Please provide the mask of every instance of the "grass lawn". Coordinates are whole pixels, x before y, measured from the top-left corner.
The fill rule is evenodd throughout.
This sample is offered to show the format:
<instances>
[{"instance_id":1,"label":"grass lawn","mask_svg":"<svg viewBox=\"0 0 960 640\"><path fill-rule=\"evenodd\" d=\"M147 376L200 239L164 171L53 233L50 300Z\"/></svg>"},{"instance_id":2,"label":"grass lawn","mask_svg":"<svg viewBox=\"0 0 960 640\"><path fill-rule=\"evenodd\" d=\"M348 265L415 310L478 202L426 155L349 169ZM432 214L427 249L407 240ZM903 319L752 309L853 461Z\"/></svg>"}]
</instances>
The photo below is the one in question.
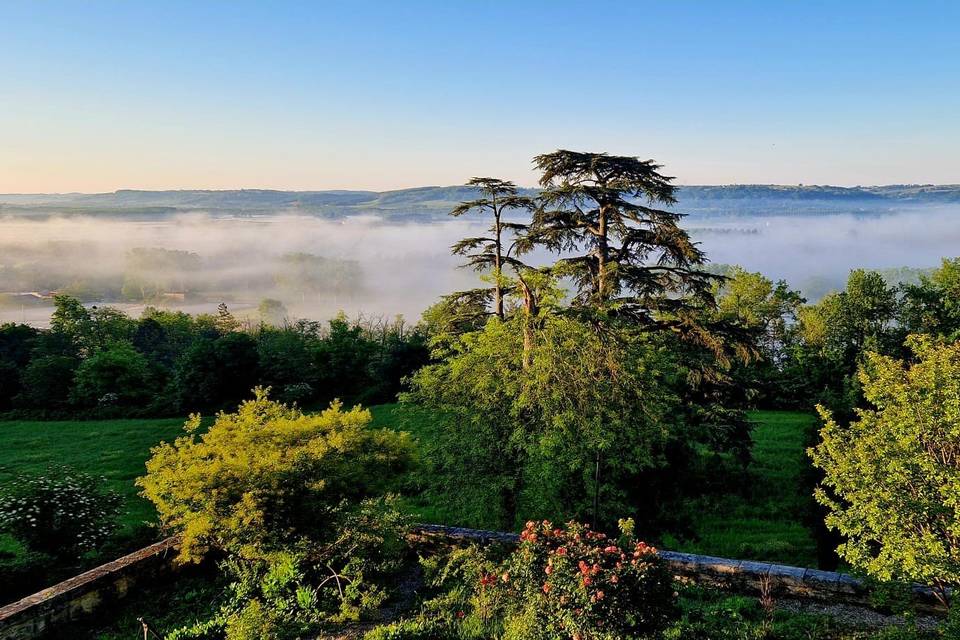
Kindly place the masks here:
<instances>
[{"instance_id":1,"label":"grass lawn","mask_svg":"<svg viewBox=\"0 0 960 640\"><path fill-rule=\"evenodd\" d=\"M698 505L701 515L696 519L694 539L669 539L666 543L678 550L726 557L764 560L803 566L816 566L816 545L810 529L802 523L802 517L811 499L801 482L801 476L809 464L804 449L806 432L816 417L808 413L780 411L756 411L749 414L756 425L753 432L753 460L750 466L752 482L748 496L728 496Z\"/></svg>"},{"instance_id":2,"label":"grass lawn","mask_svg":"<svg viewBox=\"0 0 960 640\"><path fill-rule=\"evenodd\" d=\"M806 413L763 411L750 414L757 424L754 434L753 489L750 496L730 496L703 504L690 539L668 537L665 541L671 548L720 556L762 559L811 566L815 565L815 546L811 534L799 519L808 498L800 487L800 474L807 463L803 451L805 428L814 418ZM68 465L91 474L106 477L108 486L122 494L126 503L120 536L128 536L155 517L152 506L137 495L134 479L143 473L150 448L161 441L170 441L181 432L182 419L71 421L46 422L18 421L0 423L0 485L21 473L42 473L52 465ZM409 431L415 438L429 440L441 424L427 413L395 404L371 406L374 426ZM437 522L440 514L434 505L413 498L410 506L419 520ZM0 549L8 546L9 541L0 541Z\"/></svg>"},{"instance_id":3,"label":"grass lawn","mask_svg":"<svg viewBox=\"0 0 960 640\"><path fill-rule=\"evenodd\" d=\"M804 450L806 434L815 417L810 413L782 411L750 411L750 418L756 425L753 432L753 460L749 469L752 477L749 495L712 496L694 505L693 535L685 537L665 536L664 543L670 549L726 557L763 560L803 566L817 566L816 545L811 532L801 520L811 498L801 484L801 475L809 464ZM419 439L429 440L440 424L427 413L395 404L371 407L375 425L407 431ZM443 522L437 507L414 499L411 506L417 518L427 522Z\"/></svg>"},{"instance_id":4,"label":"grass lawn","mask_svg":"<svg viewBox=\"0 0 960 640\"><path fill-rule=\"evenodd\" d=\"M155 518L153 507L138 495L133 481L144 473L144 464L150 454L150 448L161 441L170 441L182 432L183 419L146 419L140 420L68 421L18 421L0 422L0 486L22 473L43 473L52 466L65 465L95 476L104 476L108 487L121 494L125 502L125 512L121 520L122 533L130 533L145 522L152 522Z\"/></svg>"}]
</instances>

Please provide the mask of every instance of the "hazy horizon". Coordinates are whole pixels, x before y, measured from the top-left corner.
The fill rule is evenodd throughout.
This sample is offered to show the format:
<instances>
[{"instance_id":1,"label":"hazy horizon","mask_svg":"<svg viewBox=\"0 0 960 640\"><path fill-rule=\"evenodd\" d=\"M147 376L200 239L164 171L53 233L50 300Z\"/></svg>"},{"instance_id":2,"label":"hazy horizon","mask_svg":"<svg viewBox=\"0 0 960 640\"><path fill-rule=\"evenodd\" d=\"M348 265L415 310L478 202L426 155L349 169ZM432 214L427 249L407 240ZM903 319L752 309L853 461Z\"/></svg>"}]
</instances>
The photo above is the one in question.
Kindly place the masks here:
<instances>
[{"instance_id":1,"label":"hazy horizon","mask_svg":"<svg viewBox=\"0 0 960 640\"><path fill-rule=\"evenodd\" d=\"M0 196L77 195L98 195L129 191L140 192L155 192L202 191L213 192L258 191L297 192L307 193L324 192L365 192L378 193L429 188L450 188L463 186L465 182L442 184L413 184L390 189L380 189L357 187L346 187L286 189L264 186L248 186L217 188L179 188L151 189L132 186L123 186L101 191L69 191L57 190L37 192L0 192ZM674 185L679 188L686 187L812 187L871 188L910 186L949 187L960 186L960 182L896 182L869 184L813 183L684 183L675 180ZM522 189L529 189L533 190L538 188L535 183L516 185Z\"/></svg>"}]
</instances>

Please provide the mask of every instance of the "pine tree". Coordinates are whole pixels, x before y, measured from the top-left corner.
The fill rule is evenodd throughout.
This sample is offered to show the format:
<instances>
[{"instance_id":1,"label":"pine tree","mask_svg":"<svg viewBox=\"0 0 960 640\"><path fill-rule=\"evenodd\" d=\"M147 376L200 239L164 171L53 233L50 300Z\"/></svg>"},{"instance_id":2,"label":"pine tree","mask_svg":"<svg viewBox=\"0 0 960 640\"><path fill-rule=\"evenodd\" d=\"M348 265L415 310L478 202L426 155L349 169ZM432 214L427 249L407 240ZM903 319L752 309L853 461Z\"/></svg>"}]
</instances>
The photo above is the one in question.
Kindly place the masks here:
<instances>
[{"instance_id":1,"label":"pine tree","mask_svg":"<svg viewBox=\"0 0 960 640\"><path fill-rule=\"evenodd\" d=\"M673 178L660 174L661 164L633 157L560 150L535 157L534 164L543 173L540 182L542 190L531 228L531 240L559 253L574 254L560 259L558 264L577 286L576 303L651 323L659 322L693 304L712 303L711 284L720 277L701 270L705 260L704 254L679 225L682 215L665 209L676 202Z\"/></svg>"},{"instance_id":2,"label":"pine tree","mask_svg":"<svg viewBox=\"0 0 960 640\"><path fill-rule=\"evenodd\" d=\"M501 320L505 318L504 307L503 267L509 262L515 264L515 260L510 259L510 248L505 246L504 233L510 231L517 233L525 231L528 226L522 223L503 221L504 213L512 210L531 211L536 207L533 198L519 195L516 185L511 182L489 177L474 177L466 184L478 189L484 197L475 200L463 202L449 213L453 216L460 216L470 212L489 213L492 217L492 223L488 230L489 236L472 237L461 240L452 246L452 253L468 257L467 265L478 271L490 271L493 277L493 300L494 312Z\"/></svg>"}]
</instances>

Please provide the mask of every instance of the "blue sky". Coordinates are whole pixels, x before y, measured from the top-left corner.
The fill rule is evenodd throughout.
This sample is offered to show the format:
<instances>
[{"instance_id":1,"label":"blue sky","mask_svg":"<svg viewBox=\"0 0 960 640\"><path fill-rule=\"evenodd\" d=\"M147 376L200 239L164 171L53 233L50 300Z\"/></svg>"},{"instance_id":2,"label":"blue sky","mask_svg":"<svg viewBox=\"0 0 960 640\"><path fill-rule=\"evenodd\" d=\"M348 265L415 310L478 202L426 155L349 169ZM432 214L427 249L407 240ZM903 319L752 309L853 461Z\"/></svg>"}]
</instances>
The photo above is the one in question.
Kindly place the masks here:
<instances>
[{"instance_id":1,"label":"blue sky","mask_svg":"<svg viewBox=\"0 0 960 640\"><path fill-rule=\"evenodd\" d=\"M0 192L102 191L120 188L387 188L461 182L474 175L497 175L532 185L531 156L560 147L654 157L682 184L756 183L857 184L960 181L960 3L954 2L336 2L43 2L0 0Z\"/></svg>"}]
</instances>

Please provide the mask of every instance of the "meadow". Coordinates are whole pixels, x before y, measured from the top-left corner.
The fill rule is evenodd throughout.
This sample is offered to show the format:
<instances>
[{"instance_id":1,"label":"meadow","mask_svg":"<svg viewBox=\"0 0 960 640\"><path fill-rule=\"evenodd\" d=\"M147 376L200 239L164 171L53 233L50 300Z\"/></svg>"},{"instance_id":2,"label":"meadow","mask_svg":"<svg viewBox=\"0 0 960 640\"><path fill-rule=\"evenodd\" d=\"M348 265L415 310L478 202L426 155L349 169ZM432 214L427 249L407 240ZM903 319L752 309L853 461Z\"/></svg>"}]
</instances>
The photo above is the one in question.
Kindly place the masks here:
<instances>
[{"instance_id":1,"label":"meadow","mask_svg":"<svg viewBox=\"0 0 960 640\"><path fill-rule=\"evenodd\" d=\"M748 414L756 424L753 434L752 488L748 495L727 495L718 502L713 497L690 509L699 515L694 521L692 535L666 535L663 542L672 549L728 557L743 557L812 566L816 563L815 546L810 530L798 518L809 498L802 493L800 479L805 463L804 445L807 429L814 417L807 413L780 411L758 411ZM0 483L8 482L17 475L40 473L62 464L105 479L106 486L122 495L125 507L111 552L118 553L157 534L150 528L156 519L152 505L138 495L135 479L142 474L152 446L162 441L171 441L181 433L182 419L148 419L138 420L68 421L13 421L0 423ZM441 425L424 411L394 403L372 406L373 425L409 431L417 440L428 441ZM410 507L418 521L446 523L442 506L411 496ZM5 539L1 548L15 552L13 540Z\"/></svg>"}]
</instances>

